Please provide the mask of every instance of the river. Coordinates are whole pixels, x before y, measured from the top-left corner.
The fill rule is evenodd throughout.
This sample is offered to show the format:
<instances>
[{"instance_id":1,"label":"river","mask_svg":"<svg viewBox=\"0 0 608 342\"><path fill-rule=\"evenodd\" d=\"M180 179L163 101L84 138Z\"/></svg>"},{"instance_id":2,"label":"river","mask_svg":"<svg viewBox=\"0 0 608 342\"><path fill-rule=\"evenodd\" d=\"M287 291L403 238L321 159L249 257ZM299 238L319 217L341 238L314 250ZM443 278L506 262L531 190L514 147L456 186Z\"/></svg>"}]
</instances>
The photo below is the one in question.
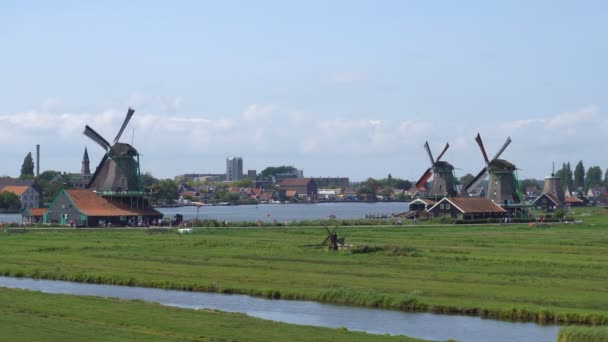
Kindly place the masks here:
<instances>
[{"instance_id":1,"label":"river","mask_svg":"<svg viewBox=\"0 0 608 342\"><path fill-rule=\"evenodd\" d=\"M340 306L307 301L273 300L240 295L217 294L110 285L102 285L22 278L0 277L0 286L5 287L26 289L43 292L143 300L169 306L194 309L212 309L230 312L240 312L254 317L294 324L330 327L335 328L344 327L350 330L379 334L404 335L423 339L438 340L452 339L464 342L506 342L516 341L555 342L560 327L553 325L541 325L533 323L517 323L492 320L476 317L422 313L411 313L371 308Z\"/></svg>"},{"instance_id":2,"label":"river","mask_svg":"<svg viewBox=\"0 0 608 342\"><path fill-rule=\"evenodd\" d=\"M409 203L401 202L379 202L371 203L367 202L343 203L335 203L297 204L270 204L227 206L203 206L198 211L199 219L209 219L235 221L256 221L261 220L266 222L277 221L294 221L321 219L334 215L338 219L355 219L364 218L366 214L387 215L407 211ZM173 218L175 214L182 214L186 220L197 218L197 208L192 206L185 207L165 208L157 208L168 218ZM0 222L21 222L21 214L0 214Z\"/></svg>"}]
</instances>

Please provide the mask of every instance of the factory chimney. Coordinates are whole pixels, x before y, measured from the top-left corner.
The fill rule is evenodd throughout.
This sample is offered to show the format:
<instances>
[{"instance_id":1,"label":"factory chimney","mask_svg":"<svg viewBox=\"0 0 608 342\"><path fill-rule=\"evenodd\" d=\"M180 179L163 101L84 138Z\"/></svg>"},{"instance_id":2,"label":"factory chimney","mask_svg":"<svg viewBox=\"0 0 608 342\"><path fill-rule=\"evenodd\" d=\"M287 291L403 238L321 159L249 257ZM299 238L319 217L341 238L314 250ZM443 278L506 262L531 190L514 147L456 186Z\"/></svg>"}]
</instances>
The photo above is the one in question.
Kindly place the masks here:
<instances>
[{"instance_id":1,"label":"factory chimney","mask_svg":"<svg viewBox=\"0 0 608 342\"><path fill-rule=\"evenodd\" d=\"M38 143L36 146L36 177L38 177L40 173L39 174L40 168L40 146Z\"/></svg>"}]
</instances>

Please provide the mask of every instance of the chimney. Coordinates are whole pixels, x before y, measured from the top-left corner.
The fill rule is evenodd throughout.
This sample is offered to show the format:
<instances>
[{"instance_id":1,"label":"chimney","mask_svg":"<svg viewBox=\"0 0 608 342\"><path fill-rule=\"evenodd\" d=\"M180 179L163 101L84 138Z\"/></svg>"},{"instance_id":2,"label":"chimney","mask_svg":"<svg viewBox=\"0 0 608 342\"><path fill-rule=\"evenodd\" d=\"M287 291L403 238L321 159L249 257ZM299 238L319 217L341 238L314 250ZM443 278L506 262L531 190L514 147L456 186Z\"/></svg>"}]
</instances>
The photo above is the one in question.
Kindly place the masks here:
<instances>
[{"instance_id":1,"label":"chimney","mask_svg":"<svg viewBox=\"0 0 608 342\"><path fill-rule=\"evenodd\" d=\"M38 143L36 146L36 177L40 176L39 175L40 167L40 146Z\"/></svg>"}]
</instances>

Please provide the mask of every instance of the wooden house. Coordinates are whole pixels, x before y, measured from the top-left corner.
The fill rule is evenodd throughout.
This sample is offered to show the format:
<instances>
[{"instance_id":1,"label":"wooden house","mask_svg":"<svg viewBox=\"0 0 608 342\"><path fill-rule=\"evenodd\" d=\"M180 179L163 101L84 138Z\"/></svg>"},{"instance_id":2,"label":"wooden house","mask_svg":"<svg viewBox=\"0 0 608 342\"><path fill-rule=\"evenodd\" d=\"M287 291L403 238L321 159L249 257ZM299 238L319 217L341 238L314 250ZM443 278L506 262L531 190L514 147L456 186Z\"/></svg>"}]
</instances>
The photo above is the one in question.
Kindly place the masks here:
<instances>
[{"instance_id":1,"label":"wooden house","mask_svg":"<svg viewBox=\"0 0 608 342\"><path fill-rule=\"evenodd\" d=\"M135 203L132 201L128 201L123 204L98 195L93 191L86 189L69 189L61 191L51 204L44 216L44 223L68 224L78 226L87 226L91 227L108 226L146 226L151 224L155 220L162 220L163 214L152 208L147 201L142 201Z\"/></svg>"},{"instance_id":2,"label":"wooden house","mask_svg":"<svg viewBox=\"0 0 608 342\"><path fill-rule=\"evenodd\" d=\"M429 218L447 216L456 219L477 219L498 218L502 218L506 215L507 211L497 204L486 198L480 198L454 197L448 198L446 197L437 202L429 209L427 211Z\"/></svg>"},{"instance_id":3,"label":"wooden house","mask_svg":"<svg viewBox=\"0 0 608 342\"><path fill-rule=\"evenodd\" d=\"M531 204L531 206L537 209L542 210L548 211L550 210L554 210L562 206L563 204L558 198L558 197L551 193L543 193L534 200Z\"/></svg>"}]
</instances>

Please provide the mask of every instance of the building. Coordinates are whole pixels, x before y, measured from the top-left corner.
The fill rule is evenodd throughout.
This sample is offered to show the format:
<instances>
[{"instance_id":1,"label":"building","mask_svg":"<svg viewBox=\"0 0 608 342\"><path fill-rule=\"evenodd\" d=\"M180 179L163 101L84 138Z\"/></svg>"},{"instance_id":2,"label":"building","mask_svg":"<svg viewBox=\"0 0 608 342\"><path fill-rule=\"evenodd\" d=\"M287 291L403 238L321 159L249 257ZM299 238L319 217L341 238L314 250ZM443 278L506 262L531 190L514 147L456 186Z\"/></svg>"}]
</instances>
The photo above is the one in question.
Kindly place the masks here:
<instances>
[{"instance_id":1,"label":"building","mask_svg":"<svg viewBox=\"0 0 608 342\"><path fill-rule=\"evenodd\" d=\"M342 190L340 188L334 189L330 188L326 189L318 188L317 195L318 193L318 199L320 200L333 201L342 200L343 198Z\"/></svg>"},{"instance_id":2,"label":"building","mask_svg":"<svg viewBox=\"0 0 608 342\"><path fill-rule=\"evenodd\" d=\"M604 186L593 186L595 187L590 187L587 192L587 197L592 198L597 198L599 197L607 192L608 192L607 188Z\"/></svg>"},{"instance_id":3,"label":"building","mask_svg":"<svg viewBox=\"0 0 608 342\"><path fill-rule=\"evenodd\" d=\"M409 211L426 211L436 204L436 202L429 199L419 198L409 203Z\"/></svg>"},{"instance_id":4,"label":"building","mask_svg":"<svg viewBox=\"0 0 608 342\"><path fill-rule=\"evenodd\" d=\"M22 213L22 223L27 224L35 224L42 223L43 221L44 216L47 212L47 208L26 208Z\"/></svg>"},{"instance_id":5,"label":"building","mask_svg":"<svg viewBox=\"0 0 608 342\"><path fill-rule=\"evenodd\" d=\"M427 211L429 218L446 216L455 219L462 219L466 220L475 219L500 218L504 218L507 213L507 211L497 204L486 198L479 198L453 197L447 198L447 197L440 200Z\"/></svg>"},{"instance_id":6,"label":"building","mask_svg":"<svg viewBox=\"0 0 608 342\"><path fill-rule=\"evenodd\" d=\"M247 178L248 178L253 182L255 182L257 179L257 171L255 170L248 170L247 173Z\"/></svg>"},{"instance_id":7,"label":"building","mask_svg":"<svg viewBox=\"0 0 608 342\"><path fill-rule=\"evenodd\" d=\"M198 182L203 182L207 181L214 182L221 182L226 181L226 174L221 174L205 173L203 174L193 173L191 174L185 174L176 176L175 178L180 181L183 182L193 181Z\"/></svg>"},{"instance_id":8,"label":"building","mask_svg":"<svg viewBox=\"0 0 608 342\"><path fill-rule=\"evenodd\" d=\"M349 178L347 177L313 177L314 180L319 188L325 188L323 189L333 188L344 189L348 187L350 183Z\"/></svg>"},{"instance_id":9,"label":"building","mask_svg":"<svg viewBox=\"0 0 608 342\"><path fill-rule=\"evenodd\" d=\"M232 157L226 159L226 180L232 182L240 180L243 176L243 161L241 157Z\"/></svg>"},{"instance_id":10,"label":"building","mask_svg":"<svg viewBox=\"0 0 608 342\"><path fill-rule=\"evenodd\" d=\"M552 193L543 193L534 200L531 204L531 206L537 209L541 209L547 211L554 210L563 205L563 202L559 200L557 196Z\"/></svg>"},{"instance_id":11,"label":"building","mask_svg":"<svg viewBox=\"0 0 608 342\"><path fill-rule=\"evenodd\" d=\"M49 207L43 218L44 223L68 224L78 226L84 226L95 227L111 225L112 226L146 226L152 223L152 221L162 219L163 215L151 207L148 202L142 196L138 202L129 201L122 203L116 199L112 200L98 195L93 191L86 189L68 189L60 192Z\"/></svg>"},{"instance_id":12,"label":"building","mask_svg":"<svg viewBox=\"0 0 608 342\"><path fill-rule=\"evenodd\" d=\"M85 147L83 158L81 162L81 173L64 173L67 177L71 186L75 188L79 188L83 189L88 188L89 183L93 175L91 174L90 169L90 162L88 154L87 148Z\"/></svg>"},{"instance_id":13,"label":"building","mask_svg":"<svg viewBox=\"0 0 608 342\"><path fill-rule=\"evenodd\" d=\"M34 179L26 179L26 180L10 178L0 178L0 192L10 192L18 196L21 203L20 209L23 210L27 208L40 208L40 188Z\"/></svg>"},{"instance_id":14,"label":"building","mask_svg":"<svg viewBox=\"0 0 608 342\"><path fill-rule=\"evenodd\" d=\"M300 200L303 200L308 202L312 202L317 200L318 191L317 186L315 182L312 178L285 178L279 183L280 190L287 192L290 191L296 191Z\"/></svg>"}]
</instances>

